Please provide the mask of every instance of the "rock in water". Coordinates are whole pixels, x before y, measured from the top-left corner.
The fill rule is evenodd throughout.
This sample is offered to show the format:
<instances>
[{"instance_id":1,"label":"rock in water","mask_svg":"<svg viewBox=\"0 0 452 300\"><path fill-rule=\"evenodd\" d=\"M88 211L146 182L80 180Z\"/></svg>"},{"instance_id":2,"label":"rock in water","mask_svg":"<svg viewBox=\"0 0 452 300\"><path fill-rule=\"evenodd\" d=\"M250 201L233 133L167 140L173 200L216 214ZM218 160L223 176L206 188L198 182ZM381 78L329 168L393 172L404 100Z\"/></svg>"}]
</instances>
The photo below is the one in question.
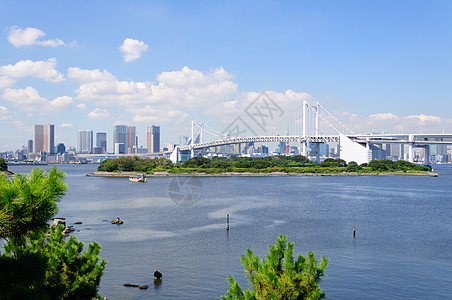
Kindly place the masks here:
<instances>
[{"instance_id":1,"label":"rock in water","mask_svg":"<svg viewBox=\"0 0 452 300\"><path fill-rule=\"evenodd\" d=\"M154 276L155 277L158 279L161 279L162 277L162 273L157 269L156 271L155 269Z\"/></svg>"},{"instance_id":2,"label":"rock in water","mask_svg":"<svg viewBox=\"0 0 452 300\"><path fill-rule=\"evenodd\" d=\"M112 220L111 223L114 224L119 224L117 225L122 224L124 223L118 216L117 218Z\"/></svg>"}]
</instances>

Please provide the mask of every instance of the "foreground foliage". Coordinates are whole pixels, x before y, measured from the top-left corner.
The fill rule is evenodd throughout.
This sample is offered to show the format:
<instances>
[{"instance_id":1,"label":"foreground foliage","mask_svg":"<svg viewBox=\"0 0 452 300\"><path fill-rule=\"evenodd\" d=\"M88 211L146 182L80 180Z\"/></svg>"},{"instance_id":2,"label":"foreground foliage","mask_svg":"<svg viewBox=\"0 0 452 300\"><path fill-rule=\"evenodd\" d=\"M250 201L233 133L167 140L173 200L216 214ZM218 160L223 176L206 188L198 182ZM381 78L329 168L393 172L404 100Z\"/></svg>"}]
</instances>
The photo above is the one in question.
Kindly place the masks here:
<instances>
[{"instance_id":1,"label":"foreground foliage","mask_svg":"<svg viewBox=\"0 0 452 300\"><path fill-rule=\"evenodd\" d=\"M11 180L0 176L0 237L6 241L0 253L0 299L90 299L98 297L97 293L100 280L107 261L99 261L100 246L94 242L83 252L84 244L72 236L66 243L63 236L63 226L51 229L50 237L46 239L47 223L58 210L57 203L66 192L67 186L64 181L65 174L53 167L48 174L40 169L34 169L30 175L18 175Z\"/></svg>"},{"instance_id":2,"label":"foreground foliage","mask_svg":"<svg viewBox=\"0 0 452 300\"><path fill-rule=\"evenodd\" d=\"M0 158L0 171L7 171L7 165L6 161L2 158Z\"/></svg>"},{"instance_id":3,"label":"foreground foliage","mask_svg":"<svg viewBox=\"0 0 452 300\"><path fill-rule=\"evenodd\" d=\"M297 173L340 173L344 172L363 173L392 172L426 172L431 171L431 168L414 164L406 161L392 161L384 159L372 161L368 164L363 164L359 165L354 161L347 163L341 159L326 158L320 165L301 155L291 156L278 155L260 158L250 157L233 157L229 158L219 157L214 157L210 159L202 157L195 157L183 162L173 164L170 160L163 158L147 159L141 159L137 157L122 157L103 161L98 168L98 171L115 172L130 172L151 173L164 171L175 174L182 173L195 173L218 174L229 172L244 173L242 172L259 173L270 173L274 172Z\"/></svg>"},{"instance_id":4,"label":"foreground foliage","mask_svg":"<svg viewBox=\"0 0 452 300\"><path fill-rule=\"evenodd\" d=\"M322 256L320 263L315 257L315 253L308 252L306 256L299 255L295 261L293 254L294 243L287 242L287 236L280 235L276 240L275 244L269 247L269 253L264 259L260 260L258 256L255 256L252 249L247 249L245 255L241 256L241 261L244 268L248 281L251 285L251 289L242 289L232 276L228 276L229 288L227 295L220 298L226 300L235 299L244 299L248 300L255 299L324 299L325 293L320 289L319 285L325 275L324 271L330 261Z\"/></svg>"}]
</instances>

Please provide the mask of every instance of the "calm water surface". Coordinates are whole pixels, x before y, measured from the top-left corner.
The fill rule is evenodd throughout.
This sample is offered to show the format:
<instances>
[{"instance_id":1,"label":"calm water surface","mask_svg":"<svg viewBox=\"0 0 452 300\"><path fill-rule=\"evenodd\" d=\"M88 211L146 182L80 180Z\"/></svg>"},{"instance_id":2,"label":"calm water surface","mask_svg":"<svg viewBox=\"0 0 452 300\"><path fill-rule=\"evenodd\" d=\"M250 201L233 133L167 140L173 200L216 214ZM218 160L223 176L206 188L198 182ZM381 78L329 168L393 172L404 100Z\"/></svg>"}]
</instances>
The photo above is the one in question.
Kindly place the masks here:
<instances>
[{"instance_id":1,"label":"calm water surface","mask_svg":"<svg viewBox=\"0 0 452 300\"><path fill-rule=\"evenodd\" d=\"M69 225L81 220L82 225L73 225L78 231L73 234L86 243L96 241L102 245L101 257L109 261L101 282L100 295L112 299L218 299L228 288L226 277L232 274L244 288L248 286L239 258L247 248L253 248L256 254L263 256L278 234L286 234L295 244L295 253L305 254L309 250L332 259L322 286L328 299L452 299L452 166L435 166L435 170L441 174L438 178L424 177L259 177L199 178L193 191L196 197L201 196L192 206L178 206L170 199L168 191L172 178L150 178L146 184L131 183L127 178L97 178L84 175L97 169L97 165L58 165L66 172L69 189L59 206L58 216L65 217ZM152 272L158 268L163 274L163 283L158 286L154 285ZM124 283L149 284L149 290L122 287ZM29 172L30 166L9 166L12 172ZM119 226L104 222L119 216L125 223ZM230 232L226 232L226 213L231 217ZM181 187L183 193L188 192L186 184ZM353 239L353 226L358 234ZM193 203L183 200L182 205Z\"/></svg>"}]
</instances>

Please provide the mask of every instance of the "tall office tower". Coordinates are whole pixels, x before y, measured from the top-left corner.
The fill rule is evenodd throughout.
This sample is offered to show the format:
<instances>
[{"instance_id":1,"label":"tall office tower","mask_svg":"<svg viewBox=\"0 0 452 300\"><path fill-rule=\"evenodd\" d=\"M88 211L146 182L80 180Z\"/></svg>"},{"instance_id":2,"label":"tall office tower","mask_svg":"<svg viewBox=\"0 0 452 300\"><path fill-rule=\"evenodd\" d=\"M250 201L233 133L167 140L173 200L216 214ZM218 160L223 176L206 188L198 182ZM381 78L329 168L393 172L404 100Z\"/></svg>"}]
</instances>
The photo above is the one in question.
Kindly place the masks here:
<instances>
[{"instance_id":1,"label":"tall office tower","mask_svg":"<svg viewBox=\"0 0 452 300\"><path fill-rule=\"evenodd\" d=\"M128 130L127 149L129 154L134 153L135 153L136 147L136 127L134 126L128 126L127 130ZM135 145L135 149L134 147Z\"/></svg>"},{"instance_id":2,"label":"tall office tower","mask_svg":"<svg viewBox=\"0 0 452 300\"><path fill-rule=\"evenodd\" d=\"M117 154L121 154L125 153L126 150L127 152L128 138L128 126L124 125L114 125L113 130L113 149L115 149L115 153ZM123 149L122 147L116 148L116 144L124 144ZM116 149L118 149L123 153L116 153Z\"/></svg>"},{"instance_id":3,"label":"tall office tower","mask_svg":"<svg viewBox=\"0 0 452 300\"><path fill-rule=\"evenodd\" d=\"M107 134L103 132L98 132L96 135L96 146L100 148L101 153L107 153Z\"/></svg>"},{"instance_id":4,"label":"tall office tower","mask_svg":"<svg viewBox=\"0 0 452 300\"><path fill-rule=\"evenodd\" d=\"M33 140L28 140L27 142L28 154L33 153Z\"/></svg>"},{"instance_id":5,"label":"tall office tower","mask_svg":"<svg viewBox=\"0 0 452 300\"><path fill-rule=\"evenodd\" d=\"M33 129L34 153L38 153L42 151L43 151L43 144L44 130L44 126L42 125L34 125Z\"/></svg>"},{"instance_id":6,"label":"tall office tower","mask_svg":"<svg viewBox=\"0 0 452 300\"><path fill-rule=\"evenodd\" d=\"M66 152L66 148L64 144L65 143L58 143L56 149L56 153L61 154L62 154Z\"/></svg>"},{"instance_id":7,"label":"tall office tower","mask_svg":"<svg viewBox=\"0 0 452 300\"><path fill-rule=\"evenodd\" d=\"M146 130L146 144L148 151L148 153L155 153L160 152L160 128L159 126L151 125L153 126L148 126Z\"/></svg>"},{"instance_id":8,"label":"tall office tower","mask_svg":"<svg viewBox=\"0 0 452 300\"><path fill-rule=\"evenodd\" d=\"M78 130L77 148L78 152L83 153L92 153L93 149L93 131L91 130Z\"/></svg>"},{"instance_id":9,"label":"tall office tower","mask_svg":"<svg viewBox=\"0 0 452 300\"><path fill-rule=\"evenodd\" d=\"M55 152L54 133L54 124L46 124L44 125L43 144L43 151L47 152L49 154L54 154Z\"/></svg>"}]
</instances>

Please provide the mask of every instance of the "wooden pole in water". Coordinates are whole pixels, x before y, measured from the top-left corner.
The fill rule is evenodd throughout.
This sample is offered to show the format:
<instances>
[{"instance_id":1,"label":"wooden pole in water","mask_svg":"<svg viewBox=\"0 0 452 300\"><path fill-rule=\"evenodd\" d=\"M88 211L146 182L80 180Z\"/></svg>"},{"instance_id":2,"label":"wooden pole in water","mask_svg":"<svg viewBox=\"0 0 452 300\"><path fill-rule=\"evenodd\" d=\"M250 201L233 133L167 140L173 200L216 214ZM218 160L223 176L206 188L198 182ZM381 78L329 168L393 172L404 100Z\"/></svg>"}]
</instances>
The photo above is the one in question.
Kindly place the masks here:
<instances>
[{"instance_id":1,"label":"wooden pole in water","mask_svg":"<svg viewBox=\"0 0 452 300\"><path fill-rule=\"evenodd\" d=\"M229 214L227 214L227 231L229 231Z\"/></svg>"}]
</instances>

